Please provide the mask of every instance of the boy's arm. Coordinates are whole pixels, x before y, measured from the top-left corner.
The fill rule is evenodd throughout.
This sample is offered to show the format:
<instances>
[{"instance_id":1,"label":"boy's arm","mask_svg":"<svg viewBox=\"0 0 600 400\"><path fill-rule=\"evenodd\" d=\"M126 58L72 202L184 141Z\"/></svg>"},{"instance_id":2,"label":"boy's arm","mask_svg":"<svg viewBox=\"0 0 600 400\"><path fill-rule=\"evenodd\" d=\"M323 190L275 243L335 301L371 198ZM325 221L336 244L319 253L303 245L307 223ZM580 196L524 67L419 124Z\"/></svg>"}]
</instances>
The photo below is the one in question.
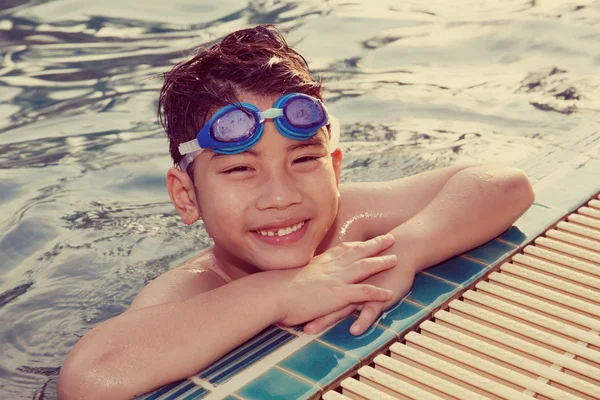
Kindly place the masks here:
<instances>
[{"instance_id":1,"label":"boy's arm","mask_svg":"<svg viewBox=\"0 0 600 400\"><path fill-rule=\"evenodd\" d=\"M343 308L349 304L370 301L388 301L391 297L391 291L360 283L366 278L397 265L395 256L382 257L377 255L394 243L391 234L364 242L343 244L316 257L307 265L301 268L256 273L209 291L193 295L189 298L155 304L161 297L145 296L148 306L132 309L91 330L79 341L65 362L59 376L57 391L60 400L79 399L111 399L132 398L168 383L191 376L268 326L276 322L291 326L307 321ZM155 293L178 291L177 286L163 280L164 287Z\"/></svg>"},{"instance_id":2,"label":"boy's arm","mask_svg":"<svg viewBox=\"0 0 600 400\"><path fill-rule=\"evenodd\" d=\"M396 239L395 244L383 254L390 252L406 260L416 273L451 257L469 250L496 237L510 227L514 221L530 207L534 200L535 195L526 175L518 169L507 167L483 166L474 166L459 171L450 178L430 202L414 216L390 231Z\"/></svg>"},{"instance_id":3,"label":"boy's arm","mask_svg":"<svg viewBox=\"0 0 600 400\"><path fill-rule=\"evenodd\" d=\"M395 244L382 254L391 253L407 261L406 265L414 269L415 273L484 243L499 235L511 226L513 222L529 208L534 200L534 193L526 175L518 169L507 167L483 166L473 166L459 171L450 177L441 189L425 207L409 219L390 231L396 239Z\"/></svg>"},{"instance_id":4,"label":"boy's arm","mask_svg":"<svg viewBox=\"0 0 600 400\"><path fill-rule=\"evenodd\" d=\"M386 303L368 303L363 305L360 316L351 328L352 334L361 334L377 319L382 311L402 298L411 286L415 274L430 266L482 244L501 234L532 204L535 195L524 172L514 168L490 166L467 166L427 172L424 177L415 176L403 181L390 182L386 193L371 191L367 196L379 195L379 202L371 202L381 214L387 207L389 218L385 221L371 221L360 227L366 235L377 234L378 229L387 229L395 238L395 244L381 254L395 254L398 258L398 266L370 278L364 282L394 290L394 298ZM351 306L345 309L320 318L308 324L304 329L309 332L318 332L356 309ZM397 221L395 226L386 226L392 219ZM422 192L406 190L411 187Z\"/></svg>"},{"instance_id":5,"label":"boy's arm","mask_svg":"<svg viewBox=\"0 0 600 400\"><path fill-rule=\"evenodd\" d=\"M210 363L279 319L278 302L264 294L276 291L271 281L263 279L260 273L233 282L227 285L185 299L134 309L118 316L88 332L77 344L65 362L59 375L58 390L59 399L123 399L137 396L170 382L193 375Z\"/></svg>"}]
</instances>

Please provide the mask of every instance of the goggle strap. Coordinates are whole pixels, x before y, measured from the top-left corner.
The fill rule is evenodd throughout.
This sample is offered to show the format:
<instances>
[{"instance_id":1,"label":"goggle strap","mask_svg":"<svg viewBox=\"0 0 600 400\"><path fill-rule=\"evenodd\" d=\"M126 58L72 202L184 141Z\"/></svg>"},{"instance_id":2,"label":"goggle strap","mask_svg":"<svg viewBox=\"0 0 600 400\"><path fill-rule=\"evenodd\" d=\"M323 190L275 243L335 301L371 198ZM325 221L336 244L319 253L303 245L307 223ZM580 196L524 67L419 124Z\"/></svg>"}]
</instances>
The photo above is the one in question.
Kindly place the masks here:
<instances>
[{"instance_id":1,"label":"goggle strap","mask_svg":"<svg viewBox=\"0 0 600 400\"><path fill-rule=\"evenodd\" d=\"M340 125L339 120L335 117L329 113L329 120L331 131L329 141L329 148L331 153L332 153L339 148L340 140Z\"/></svg>"},{"instance_id":2,"label":"goggle strap","mask_svg":"<svg viewBox=\"0 0 600 400\"><path fill-rule=\"evenodd\" d=\"M203 151L203 149L199 150L197 150L191 153L186 154L179 162L178 165L180 170L184 172L187 170L188 165L194 161L195 157Z\"/></svg>"},{"instance_id":3,"label":"goggle strap","mask_svg":"<svg viewBox=\"0 0 600 400\"><path fill-rule=\"evenodd\" d=\"M283 109L281 108L271 108L258 113L260 120L261 124L265 119L274 119L279 117L283 115Z\"/></svg>"},{"instance_id":4,"label":"goggle strap","mask_svg":"<svg viewBox=\"0 0 600 400\"><path fill-rule=\"evenodd\" d=\"M193 139L193 140L186 142L182 143L178 146L179 152L181 155L185 155L198 150L202 150L202 149L199 145L197 139Z\"/></svg>"}]
</instances>

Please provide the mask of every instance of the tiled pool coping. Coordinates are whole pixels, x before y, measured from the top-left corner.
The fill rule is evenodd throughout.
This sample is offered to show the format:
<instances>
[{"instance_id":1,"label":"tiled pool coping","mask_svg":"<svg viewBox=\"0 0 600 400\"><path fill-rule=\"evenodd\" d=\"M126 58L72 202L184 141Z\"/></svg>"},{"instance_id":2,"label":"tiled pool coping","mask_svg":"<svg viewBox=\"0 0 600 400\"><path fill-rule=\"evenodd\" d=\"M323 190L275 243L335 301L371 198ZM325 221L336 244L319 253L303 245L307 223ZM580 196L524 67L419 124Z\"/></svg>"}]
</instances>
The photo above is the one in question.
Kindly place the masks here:
<instances>
[{"instance_id":1,"label":"tiled pool coping","mask_svg":"<svg viewBox=\"0 0 600 400\"><path fill-rule=\"evenodd\" d=\"M536 196L535 204L505 232L497 238L460 256L449 259L418 274L409 294L395 306L385 312L374 327L359 337L351 336L347 330L356 316L351 315L320 335L307 335L298 329L285 330L275 327L270 327L196 376L166 386L157 391L140 397L145 400L206 399L222 398L247 400L260 399L304 399L317 397L347 374L368 363L376 351L399 339L451 299L457 296L501 262L518 251L567 214L578 208L600 191L600 127L593 125L571 131L557 141L546 146L518 166L526 172L534 185Z\"/></svg>"}]
</instances>

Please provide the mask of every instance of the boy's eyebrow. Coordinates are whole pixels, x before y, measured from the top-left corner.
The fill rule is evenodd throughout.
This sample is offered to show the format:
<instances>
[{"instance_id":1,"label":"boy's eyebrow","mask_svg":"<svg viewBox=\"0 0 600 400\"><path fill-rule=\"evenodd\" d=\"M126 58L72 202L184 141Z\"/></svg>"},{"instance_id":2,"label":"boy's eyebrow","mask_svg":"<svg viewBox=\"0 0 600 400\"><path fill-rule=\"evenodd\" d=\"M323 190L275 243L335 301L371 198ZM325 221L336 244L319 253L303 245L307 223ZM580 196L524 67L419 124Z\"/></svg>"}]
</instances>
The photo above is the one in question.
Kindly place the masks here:
<instances>
[{"instance_id":1,"label":"boy's eyebrow","mask_svg":"<svg viewBox=\"0 0 600 400\"><path fill-rule=\"evenodd\" d=\"M301 148L312 146L325 146L325 141L321 136L315 135L309 139L300 141L289 146L288 145L287 151L288 153ZM260 152L253 149L249 149L239 154L248 154L256 157L260 156ZM220 157L228 155L226 154L214 153L209 161L212 161Z\"/></svg>"},{"instance_id":2,"label":"boy's eyebrow","mask_svg":"<svg viewBox=\"0 0 600 400\"><path fill-rule=\"evenodd\" d=\"M291 152L294 150L301 148L312 146L325 146L325 142L321 136L315 135L309 139L300 141L291 145L287 147L287 152Z\"/></svg>"}]
</instances>

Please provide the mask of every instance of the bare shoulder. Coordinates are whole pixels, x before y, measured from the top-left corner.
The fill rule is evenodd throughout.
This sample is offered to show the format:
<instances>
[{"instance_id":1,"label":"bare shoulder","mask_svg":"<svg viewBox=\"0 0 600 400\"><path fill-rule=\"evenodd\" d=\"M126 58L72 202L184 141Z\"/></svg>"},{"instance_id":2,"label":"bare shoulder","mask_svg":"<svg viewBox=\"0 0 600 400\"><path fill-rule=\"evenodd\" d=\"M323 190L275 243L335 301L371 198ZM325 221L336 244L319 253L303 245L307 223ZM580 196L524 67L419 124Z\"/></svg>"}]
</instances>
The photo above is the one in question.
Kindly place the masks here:
<instances>
[{"instance_id":1,"label":"bare shoulder","mask_svg":"<svg viewBox=\"0 0 600 400\"><path fill-rule=\"evenodd\" d=\"M184 300L198 294L212 290L224 285L226 282L214 272L215 261L211 251L207 250L188 260L181 265L161 275L153 280L141 290L129 307L128 311L136 309L169 302Z\"/></svg>"}]
</instances>

